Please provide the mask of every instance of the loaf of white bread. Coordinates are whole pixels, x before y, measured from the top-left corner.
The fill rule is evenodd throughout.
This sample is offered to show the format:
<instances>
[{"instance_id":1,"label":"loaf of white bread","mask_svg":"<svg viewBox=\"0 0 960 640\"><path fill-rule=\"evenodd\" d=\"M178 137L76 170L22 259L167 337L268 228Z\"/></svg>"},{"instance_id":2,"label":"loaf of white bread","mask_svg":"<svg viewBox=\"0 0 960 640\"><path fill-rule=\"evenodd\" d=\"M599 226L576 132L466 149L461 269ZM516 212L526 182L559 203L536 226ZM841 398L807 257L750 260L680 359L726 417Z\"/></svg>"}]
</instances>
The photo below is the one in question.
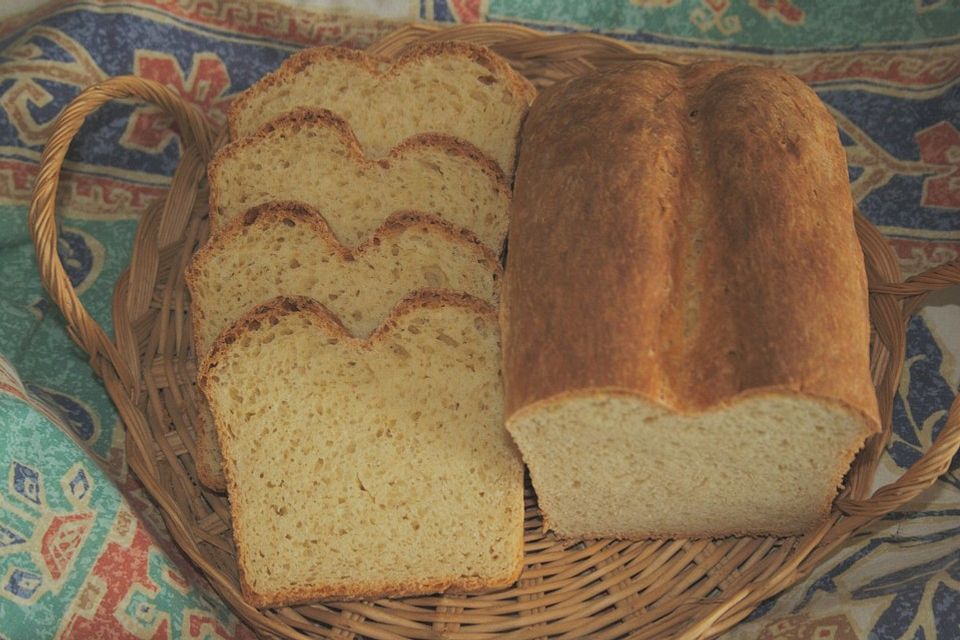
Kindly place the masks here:
<instances>
[{"instance_id":1,"label":"loaf of white bread","mask_svg":"<svg viewBox=\"0 0 960 640\"><path fill-rule=\"evenodd\" d=\"M255 306L280 295L306 296L322 302L353 336L365 338L385 321L391 309L407 295L422 288L446 289L468 293L493 305L498 304L501 269L496 255L472 234L431 215L412 212L396 212L354 249L344 246L334 236L325 218L317 211L297 203L271 202L254 208L234 219L193 257L185 276L191 295L195 354L207 354L217 335ZM197 473L204 485L220 492L226 489L221 457L207 412L198 420ZM356 220L339 207L331 207L349 237L353 237Z\"/></svg>"},{"instance_id":2,"label":"loaf of white bread","mask_svg":"<svg viewBox=\"0 0 960 640\"><path fill-rule=\"evenodd\" d=\"M535 94L534 87L505 61L485 47L462 42L437 42L412 45L394 60L382 59L357 50L333 47L307 49L288 58L278 70L264 77L232 102L227 118L232 139L253 135L265 123L298 107L319 107L327 109L350 123L365 153L372 158L384 157L405 138L427 132L444 133L466 141L494 160L508 176L512 176L516 153L516 141L522 120Z\"/></svg>"},{"instance_id":3,"label":"loaf of white bread","mask_svg":"<svg viewBox=\"0 0 960 640\"><path fill-rule=\"evenodd\" d=\"M232 524L244 598L255 607L277 606L329 598L346 599L485 589L512 584L521 570L523 537L523 466L503 423L499 333L495 308L463 294L422 292L403 301L371 338L356 338L322 306L307 298L279 298L246 314L220 337L200 366L199 382L212 408L227 468Z\"/></svg>"},{"instance_id":4,"label":"loaf of white bread","mask_svg":"<svg viewBox=\"0 0 960 640\"><path fill-rule=\"evenodd\" d=\"M878 431L878 410L868 363L869 328L865 269L855 231L847 168L835 122L815 94L798 79L773 69L715 64L688 66L639 62L561 82L540 93L524 124L513 202L502 308L507 427L523 453L547 526L563 537L696 537L753 534L795 535L825 519L850 462L867 437Z\"/></svg>"},{"instance_id":5,"label":"loaf of white bread","mask_svg":"<svg viewBox=\"0 0 960 640\"><path fill-rule=\"evenodd\" d=\"M465 141L435 133L419 133L381 151L363 153L349 123L325 110L297 109L264 124L254 135L231 142L218 152L209 167L211 228L217 232L250 208L276 200L297 201L322 211L336 238L350 247L363 242L393 211L414 210L433 214L473 232L494 251L500 252L507 230L507 212L510 188L496 164Z\"/></svg>"}]
</instances>

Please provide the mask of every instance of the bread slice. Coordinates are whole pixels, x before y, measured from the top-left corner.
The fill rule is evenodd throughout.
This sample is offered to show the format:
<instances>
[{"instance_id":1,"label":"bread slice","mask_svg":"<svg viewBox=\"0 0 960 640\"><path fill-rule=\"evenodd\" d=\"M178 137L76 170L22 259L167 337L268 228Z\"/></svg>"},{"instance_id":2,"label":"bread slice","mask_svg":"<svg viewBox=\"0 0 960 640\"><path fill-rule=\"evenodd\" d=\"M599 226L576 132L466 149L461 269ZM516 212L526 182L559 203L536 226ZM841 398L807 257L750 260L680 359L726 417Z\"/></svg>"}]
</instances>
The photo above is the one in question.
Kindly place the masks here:
<instances>
[{"instance_id":1,"label":"bread slice","mask_svg":"<svg viewBox=\"0 0 960 640\"><path fill-rule=\"evenodd\" d=\"M507 175L513 174L519 125L535 95L534 87L505 61L485 47L461 42L440 42L413 45L393 61L378 58L357 50L334 47L322 47L301 51L284 62L278 70L264 77L234 100L227 116L232 139L253 135L266 122L298 107L316 107L328 109L352 124L361 146L370 157L381 157L406 138L425 131L447 134L467 141L495 160Z\"/></svg>"},{"instance_id":2,"label":"bread slice","mask_svg":"<svg viewBox=\"0 0 960 640\"><path fill-rule=\"evenodd\" d=\"M797 535L822 524L854 455L879 427L877 399L870 375L868 292L862 252L857 239L845 156L832 115L802 81L779 70L713 63L685 66L645 61L582 75L544 90L527 115L511 215L510 244L502 301L507 426L522 451L549 527L563 537L713 537L738 534Z\"/></svg>"},{"instance_id":3,"label":"bread slice","mask_svg":"<svg viewBox=\"0 0 960 640\"><path fill-rule=\"evenodd\" d=\"M387 322L368 339L355 339L324 307L307 298L279 298L250 312L221 335L200 368L199 382L210 403L225 456L234 535L244 597L254 607L277 606L329 598L348 599L481 590L509 585L518 577L522 560L523 524L523 466L503 423L498 324L494 308L464 294L421 292L397 305Z\"/></svg>"},{"instance_id":4,"label":"bread slice","mask_svg":"<svg viewBox=\"0 0 960 640\"><path fill-rule=\"evenodd\" d=\"M216 434L215 423L205 398L200 394L198 405L199 410L196 418L195 433L196 458L195 465L198 479L203 486L214 491L222 493L226 491L226 478L223 468L223 460Z\"/></svg>"},{"instance_id":5,"label":"bread slice","mask_svg":"<svg viewBox=\"0 0 960 640\"><path fill-rule=\"evenodd\" d=\"M217 335L252 307L280 295L300 295L321 300L330 312L337 316L352 335L365 338L385 320L392 307L410 293L423 288L439 288L465 292L496 306L502 270L496 256L473 235L430 215L409 212L393 214L363 243L351 251L336 240L323 216L302 204L273 202L252 209L215 236L195 255L185 277L191 293L195 353L200 357L207 353ZM227 488L212 423L203 412L197 425L198 475L204 486L220 492Z\"/></svg>"},{"instance_id":6,"label":"bread slice","mask_svg":"<svg viewBox=\"0 0 960 640\"><path fill-rule=\"evenodd\" d=\"M445 136L424 133L405 140L376 159L366 159L347 123L327 111L297 110L267 124L254 136L233 142L220 150L209 166L211 225L215 232L249 208L274 200L299 201L323 211L335 236L348 247L364 241L393 211L408 210L428 212L475 233L490 248L499 253L506 235L509 186L497 166L467 143Z\"/></svg>"},{"instance_id":7,"label":"bread slice","mask_svg":"<svg viewBox=\"0 0 960 640\"><path fill-rule=\"evenodd\" d=\"M368 337L385 319L392 307L408 294L422 288L454 290L467 293L497 306L502 270L496 255L472 234L430 215L413 212L395 212L362 243L350 250L335 238L326 219L317 211L298 203L274 202L258 206L232 222L195 254L185 277L191 294L196 354L206 354L217 335L255 305L280 295L300 295L321 301L355 337Z\"/></svg>"}]
</instances>

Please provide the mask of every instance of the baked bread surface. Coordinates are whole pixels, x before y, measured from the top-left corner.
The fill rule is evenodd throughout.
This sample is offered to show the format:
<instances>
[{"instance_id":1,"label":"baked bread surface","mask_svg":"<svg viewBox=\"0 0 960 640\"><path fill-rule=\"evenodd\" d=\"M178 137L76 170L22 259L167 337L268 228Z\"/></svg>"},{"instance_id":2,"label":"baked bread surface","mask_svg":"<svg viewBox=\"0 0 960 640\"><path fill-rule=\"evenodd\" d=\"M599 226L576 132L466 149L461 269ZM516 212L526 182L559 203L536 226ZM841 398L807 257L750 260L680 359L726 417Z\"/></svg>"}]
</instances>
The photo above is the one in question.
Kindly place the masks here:
<instances>
[{"instance_id":1,"label":"baked bread surface","mask_svg":"<svg viewBox=\"0 0 960 640\"><path fill-rule=\"evenodd\" d=\"M714 536L738 533L795 534L825 518L843 476L866 437L878 430L878 409L869 371L869 326L864 263L854 228L847 168L835 122L819 99L799 80L778 70L708 63L688 67L646 61L578 77L542 91L525 122L511 211L510 244L502 304L507 425L522 451L549 526L562 536Z\"/></svg>"}]
</instances>

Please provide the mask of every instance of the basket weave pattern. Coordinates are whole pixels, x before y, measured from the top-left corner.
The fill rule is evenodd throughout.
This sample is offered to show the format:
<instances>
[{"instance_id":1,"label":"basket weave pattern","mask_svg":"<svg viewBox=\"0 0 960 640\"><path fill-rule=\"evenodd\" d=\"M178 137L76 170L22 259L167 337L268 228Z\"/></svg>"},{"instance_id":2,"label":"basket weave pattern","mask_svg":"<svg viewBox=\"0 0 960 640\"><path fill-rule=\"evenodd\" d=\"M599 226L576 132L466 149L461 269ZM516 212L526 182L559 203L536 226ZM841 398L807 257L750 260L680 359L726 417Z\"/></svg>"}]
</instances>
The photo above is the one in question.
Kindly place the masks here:
<instances>
[{"instance_id":1,"label":"basket weave pattern","mask_svg":"<svg viewBox=\"0 0 960 640\"><path fill-rule=\"evenodd\" d=\"M803 537L696 540L560 542L542 532L534 494L528 489L526 503L525 568L516 586L493 593L473 596L440 596L256 610L241 599L226 498L204 489L196 480L194 429L199 415L184 269L196 247L207 237L205 166L223 140L201 113L165 87L139 78L119 76L83 91L60 115L43 156L29 216L43 283L64 314L70 335L90 355L92 368L102 377L127 429L127 461L158 505L173 539L207 576L217 592L255 629L287 638L351 637L352 633L375 638L513 638L578 637L699 638L715 636L743 619L762 601L802 579L856 531L913 498L945 471L960 445L960 401L956 401L936 443L897 480L869 495L875 469L890 437L892 404L903 366L906 321L928 293L960 282L960 265L957 260L902 282L896 259L877 230L856 212L856 227L867 262L872 326L871 363L884 430L858 455L828 522ZM176 120L184 152L165 201L156 203L140 221L130 267L117 282L113 303L116 340L112 341L83 308L58 259L55 202L60 170L69 145L86 117L108 100L134 97L158 105ZM489 45L540 87L590 69L642 57L627 44L588 34L549 36L510 25L481 25L442 29L416 25L399 30L373 47L373 53L392 57L413 41L457 39Z\"/></svg>"}]
</instances>

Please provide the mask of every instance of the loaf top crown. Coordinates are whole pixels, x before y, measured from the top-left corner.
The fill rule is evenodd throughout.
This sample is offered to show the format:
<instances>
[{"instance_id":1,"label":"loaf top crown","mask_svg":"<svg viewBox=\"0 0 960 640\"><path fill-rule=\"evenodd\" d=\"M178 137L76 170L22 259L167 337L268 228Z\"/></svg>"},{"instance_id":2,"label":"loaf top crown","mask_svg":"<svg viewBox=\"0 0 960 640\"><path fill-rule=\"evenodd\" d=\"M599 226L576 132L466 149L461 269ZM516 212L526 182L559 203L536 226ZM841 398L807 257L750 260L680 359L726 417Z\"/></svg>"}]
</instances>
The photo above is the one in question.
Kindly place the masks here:
<instances>
[{"instance_id":1,"label":"loaf top crown","mask_svg":"<svg viewBox=\"0 0 960 640\"><path fill-rule=\"evenodd\" d=\"M504 294L507 416L533 403L592 389L611 389L639 395L682 413L698 413L765 390L801 393L842 402L876 425L878 410L869 372L869 330L865 269L853 222L853 209L846 164L835 121L817 96L800 80L777 69L712 63L687 66L639 61L578 77L544 89L530 110L524 126L511 213L510 252Z\"/></svg>"}]
</instances>

